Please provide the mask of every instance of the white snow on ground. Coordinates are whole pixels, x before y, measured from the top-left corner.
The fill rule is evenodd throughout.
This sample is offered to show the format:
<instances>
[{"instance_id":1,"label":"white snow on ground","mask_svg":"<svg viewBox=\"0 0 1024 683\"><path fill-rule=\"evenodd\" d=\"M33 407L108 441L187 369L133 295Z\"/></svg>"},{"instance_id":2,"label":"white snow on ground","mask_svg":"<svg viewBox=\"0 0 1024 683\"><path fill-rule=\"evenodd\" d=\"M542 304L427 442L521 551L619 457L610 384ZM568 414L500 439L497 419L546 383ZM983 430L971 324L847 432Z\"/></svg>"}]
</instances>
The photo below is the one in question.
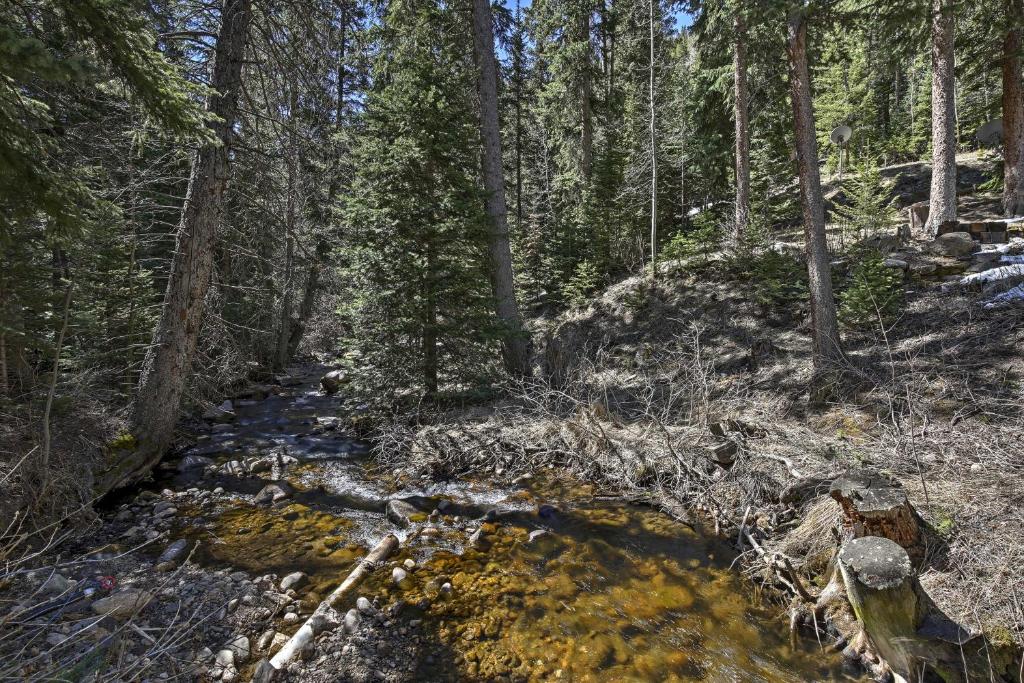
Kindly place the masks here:
<instances>
[{"instance_id":1,"label":"white snow on ground","mask_svg":"<svg viewBox=\"0 0 1024 683\"><path fill-rule=\"evenodd\" d=\"M1015 287L994 297L983 304L984 309L989 310L1010 305L1017 302L1024 302L1024 284Z\"/></svg>"},{"instance_id":2,"label":"white snow on ground","mask_svg":"<svg viewBox=\"0 0 1024 683\"><path fill-rule=\"evenodd\" d=\"M984 284L1003 280L1014 277L1024 277L1024 261L1022 263L997 267L985 271L964 276L959 283L962 286Z\"/></svg>"}]
</instances>

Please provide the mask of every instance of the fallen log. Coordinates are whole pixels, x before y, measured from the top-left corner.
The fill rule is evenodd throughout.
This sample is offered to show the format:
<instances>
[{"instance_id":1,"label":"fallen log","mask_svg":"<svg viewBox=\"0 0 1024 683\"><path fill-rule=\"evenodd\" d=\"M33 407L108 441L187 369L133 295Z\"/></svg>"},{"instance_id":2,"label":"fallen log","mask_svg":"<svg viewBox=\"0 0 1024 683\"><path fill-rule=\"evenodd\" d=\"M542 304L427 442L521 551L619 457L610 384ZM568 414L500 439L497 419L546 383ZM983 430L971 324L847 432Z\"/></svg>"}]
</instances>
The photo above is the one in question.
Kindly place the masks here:
<instances>
[{"instance_id":1,"label":"fallen log","mask_svg":"<svg viewBox=\"0 0 1024 683\"><path fill-rule=\"evenodd\" d=\"M273 680L276 673L282 669L309 643L320 633L334 628L337 624L337 620L331 618L331 613L337 604L351 593L372 571L375 566L389 557L400 545L399 539L392 534L387 534L357 565L341 584L321 602L308 619L270 660L263 659L257 666L253 678L253 683L267 683Z\"/></svg>"}]
</instances>

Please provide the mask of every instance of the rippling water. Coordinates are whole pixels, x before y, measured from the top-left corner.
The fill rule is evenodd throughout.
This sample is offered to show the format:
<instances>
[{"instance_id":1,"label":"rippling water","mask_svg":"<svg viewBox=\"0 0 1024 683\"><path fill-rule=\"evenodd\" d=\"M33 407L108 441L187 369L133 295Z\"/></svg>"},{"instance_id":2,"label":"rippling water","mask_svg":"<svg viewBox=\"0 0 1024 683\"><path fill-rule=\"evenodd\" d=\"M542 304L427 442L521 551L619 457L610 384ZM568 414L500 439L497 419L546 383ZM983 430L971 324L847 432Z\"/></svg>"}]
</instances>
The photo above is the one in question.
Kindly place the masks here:
<instances>
[{"instance_id":1,"label":"rippling water","mask_svg":"<svg viewBox=\"0 0 1024 683\"><path fill-rule=\"evenodd\" d=\"M508 489L477 481L426 485L416 490L388 491L389 483L368 475L365 448L337 431L322 430L339 412L339 400L319 395L312 370L292 395L239 404L237 423L199 443L199 450L224 462L282 448L300 461L285 473L298 492L287 504L265 509L251 504L252 495L266 482L255 477L227 476L196 482L181 474L174 485L223 486L231 496L211 510L194 510L193 526L182 531L204 541L202 560L259 574L304 571L311 575L304 599L315 601L331 590L375 541L392 531L408 539L396 560L414 559L418 567L397 587L390 579L390 570L377 572L361 590L365 595L406 602L410 618L419 618L432 642L414 674L417 680L489 680L512 675L536 681L789 681L862 680L857 673L844 671L840 656L810 640L790 638L782 606L760 606L753 587L728 567L734 555L726 545L647 507L596 499L589 486L567 484L548 477ZM425 520L404 531L395 529L382 512L388 495L406 498L427 512L444 499L452 505L434 524ZM492 507L499 513L495 522L473 521ZM541 517L536 510L541 503L556 506L556 513ZM482 527L481 541L474 546L467 541L471 531ZM437 529L428 536L413 533L426 525Z\"/></svg>"}]
</instances>

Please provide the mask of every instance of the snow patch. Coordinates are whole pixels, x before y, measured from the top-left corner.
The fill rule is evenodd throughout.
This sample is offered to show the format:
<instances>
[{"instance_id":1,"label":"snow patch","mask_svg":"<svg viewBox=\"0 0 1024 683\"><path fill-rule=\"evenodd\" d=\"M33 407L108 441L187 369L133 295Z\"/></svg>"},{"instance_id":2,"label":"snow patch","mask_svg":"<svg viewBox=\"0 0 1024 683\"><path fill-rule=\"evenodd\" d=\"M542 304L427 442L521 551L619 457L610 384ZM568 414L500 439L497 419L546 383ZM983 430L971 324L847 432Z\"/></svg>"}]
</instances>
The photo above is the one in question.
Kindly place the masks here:
<instances>
[{"instance_id":1,"label":"snow patch","mask_svg":"<svg viewBox=\"0 0 1024 683\"><path fill-rule=\"evenodd\" d=\"M983 309L990 310L1007 306L1017 302L1024 302L1024 284L1015 287L994 297L983 304Z\"/></svg>"}]
</instances>

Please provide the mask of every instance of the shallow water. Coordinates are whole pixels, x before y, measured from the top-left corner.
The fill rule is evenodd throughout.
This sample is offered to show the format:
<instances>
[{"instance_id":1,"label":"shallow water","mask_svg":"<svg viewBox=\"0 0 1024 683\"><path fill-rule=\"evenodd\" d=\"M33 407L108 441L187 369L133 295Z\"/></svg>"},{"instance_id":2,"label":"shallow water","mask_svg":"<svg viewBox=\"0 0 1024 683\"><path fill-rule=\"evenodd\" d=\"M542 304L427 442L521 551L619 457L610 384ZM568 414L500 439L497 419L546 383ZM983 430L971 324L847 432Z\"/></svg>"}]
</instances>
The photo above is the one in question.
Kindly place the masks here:
<instances>
[{"instance_id":1,"label":"shallow water","mask_svg":"<svg viewBox=\"0 0 1024 683\"><path fill-rule=\"evenodd\" d=\"M370 474L364 448L337 431L318 432L339 413L340 400L318 394L313 370L293 395L235 405L239 418L231 428L199 443L199 450L222 463L282 447L301 462L288 468L284 476L298 491L292 500L269 509L253 506L251 497L266 482L254 476L222 476L196 483L191 476L174 476L173 486L225 487L231 498L212 509L195 510L184 535L203 540L201 560L258 574L304 571L311 576L302 599L312 605L339 583L366 549L390 531L407 540L392 564L412 557L417 568L397 587L391 579L390 565L374 574L360 591L385 603L404 600L409 619L419 618L431 642L414 676L419 680L493 680L500 676L541 681L793 681L860 680L859 674L844 671L840 656L805 639L791 640L782 607L758 607L753 588L729 568L734 553L724 544L647 507L595 498L591 487L544 478L506 489L487 482L455 482L390 492L388 483ZM408 499L426 512L449 500L445 515L398 531L383 515L384 500L391 495ZM498 514L494 522L473 521L491 508ZM482 540L474 546L468 542L470 532L482 527ZM539 504L554 505L558 511L539 516ZM428 526L435 530L428 536L414 533ZM530 541L530 531L546 532Z\"/></svg>"}]
</instances>

